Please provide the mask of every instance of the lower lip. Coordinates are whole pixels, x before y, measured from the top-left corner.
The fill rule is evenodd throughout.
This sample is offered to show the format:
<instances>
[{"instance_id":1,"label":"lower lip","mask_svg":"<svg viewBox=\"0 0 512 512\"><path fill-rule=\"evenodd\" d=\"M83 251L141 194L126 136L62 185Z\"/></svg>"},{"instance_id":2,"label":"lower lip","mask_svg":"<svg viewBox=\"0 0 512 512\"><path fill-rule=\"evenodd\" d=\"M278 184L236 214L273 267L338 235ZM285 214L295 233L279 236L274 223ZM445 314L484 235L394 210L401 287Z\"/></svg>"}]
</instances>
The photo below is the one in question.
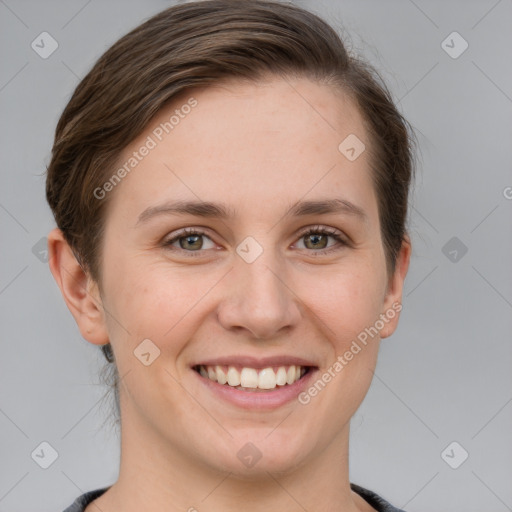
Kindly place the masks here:
<instances>
[{"instance_id":1,"label":"lower lip","mask_svg":"<svg viewBox=\"0 0 512 512\"><path fill-rule=\"evenodd\" d=\"M317 370L311 368L302 378L292 384L266 391L246 391L237 389L226 384L223 385L202 376L194 370L192 370L204 385L216 396L241 408L253 410L264 409L268 410L277 408L297 398L299 394L305 390L314 376Z\"/></svg>"}]
</instances>

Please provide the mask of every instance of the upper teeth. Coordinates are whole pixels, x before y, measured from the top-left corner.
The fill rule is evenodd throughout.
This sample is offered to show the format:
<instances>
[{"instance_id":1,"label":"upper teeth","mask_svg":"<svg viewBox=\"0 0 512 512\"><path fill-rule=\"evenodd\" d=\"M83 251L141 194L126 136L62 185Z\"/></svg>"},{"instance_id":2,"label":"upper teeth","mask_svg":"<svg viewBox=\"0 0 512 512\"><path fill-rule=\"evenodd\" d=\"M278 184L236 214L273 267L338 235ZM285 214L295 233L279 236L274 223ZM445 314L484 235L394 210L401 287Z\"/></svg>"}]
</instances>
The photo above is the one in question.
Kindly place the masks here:
<instances>
[{"instance_id":1,"label":"upper teeth","mask_svg":"<svg viewBox=\"0 0 512 512\"><path fill-rule=\"evenodd\" d=\"M243 367L240 370L233 366L208 366L200 365L199 370L200 374L204 377L222 384L226 384L233 387L269 389L274 389L277 385L282 386L292 384L301 378L306 371L306 367L293 365L274 368L270 367L258 370L253 368Z\"/></svg>"}]
</instances>

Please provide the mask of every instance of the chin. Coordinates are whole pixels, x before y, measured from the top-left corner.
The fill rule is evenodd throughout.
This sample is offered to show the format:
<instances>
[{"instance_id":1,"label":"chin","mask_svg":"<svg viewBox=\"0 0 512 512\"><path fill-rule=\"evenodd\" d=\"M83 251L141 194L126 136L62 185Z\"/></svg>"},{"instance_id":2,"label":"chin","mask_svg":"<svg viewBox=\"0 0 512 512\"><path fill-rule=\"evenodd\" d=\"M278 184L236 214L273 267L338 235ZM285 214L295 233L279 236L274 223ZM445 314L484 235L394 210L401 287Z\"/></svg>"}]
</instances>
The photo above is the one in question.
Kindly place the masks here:
<instances>
[{"instance_id":1,"label":"chin","mask_svg":"<svg viewBox=\"0 0 512 512\"><path fill-rule=\"evenodd\" d=\"M305 446L299 439L291 437L283 431L280 435L267 429L263 432L251 428L249 432L239 433L228 440L224 446L209 452L211 462L218 471L231 473L233 477L243 480L247 480L263 478L268 479L270 473L286 474L295 470L304 463L311 446Z\"/></svg>"}]
</instances>

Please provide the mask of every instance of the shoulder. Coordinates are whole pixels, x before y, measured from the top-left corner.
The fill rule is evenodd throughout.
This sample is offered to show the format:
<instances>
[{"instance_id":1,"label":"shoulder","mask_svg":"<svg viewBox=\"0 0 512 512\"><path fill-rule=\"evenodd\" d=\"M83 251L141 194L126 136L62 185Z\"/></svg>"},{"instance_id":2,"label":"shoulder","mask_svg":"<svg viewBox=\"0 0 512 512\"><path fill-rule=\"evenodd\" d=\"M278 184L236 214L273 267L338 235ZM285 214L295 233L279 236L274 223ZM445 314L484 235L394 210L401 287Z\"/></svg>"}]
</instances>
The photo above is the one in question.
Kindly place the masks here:
<instances>
[{"instance_id":1,"label":"shoulder","mask_svg":"<svg viewBox=\"0 0 512 512\"><path fill-rule=\"evenodd\" d=\"M84 512L85 508L89 504L94 500L106 492L110 487L106 487L104 488L98 489L86 492L75 499L75 501L67 508L62 512Z\"/></svg>"},{"instance_id":2,"label":"shoulder","mask_svg":"<svg viewBox=\"0 0 512 512\"><path fill-rule=\"evenodd\" d=\"M352 490L358 494L378 512L406 512L403 510L395 507L383 498L374 492L352 483L350 485Z\"/></svg>"}]
</instances>

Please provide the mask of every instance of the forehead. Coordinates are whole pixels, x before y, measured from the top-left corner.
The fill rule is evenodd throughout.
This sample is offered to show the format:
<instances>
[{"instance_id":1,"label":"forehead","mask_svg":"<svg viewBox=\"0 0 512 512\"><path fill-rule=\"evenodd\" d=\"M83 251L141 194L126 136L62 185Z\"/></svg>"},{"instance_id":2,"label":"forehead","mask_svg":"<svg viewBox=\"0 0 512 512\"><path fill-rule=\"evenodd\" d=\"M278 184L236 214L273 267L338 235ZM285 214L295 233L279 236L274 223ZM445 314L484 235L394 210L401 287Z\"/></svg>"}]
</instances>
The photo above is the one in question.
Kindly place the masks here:
<instances>
[{"instance_id":1,"label":"forehead","mask_svg":"<svg viewBox=\"0 0 512 512\"><path fill-rule=\"evenodd\" d=\"M250 206L253 212L261 209L263 200L269 205L278 202L291 203L300 196L320 194L333 196L337 190L344 191L363 202L369 200L360 196L373 193L369 172L368 151L363 151L357 159L351 161L340 149L344 149L344 142L354 136L368 147L369 143L359 111L347 96L332 87L301 79L274 78L254 83L231 80L214 86L185 91L159 112L140 136L125 148L117 163L117 168L134 159L136 164L117 187L111 201L141 210L169 198L215 200L233 204L237 211ZM143 151L144 146L151 148Z\"/></svg>"}]
</instances>

